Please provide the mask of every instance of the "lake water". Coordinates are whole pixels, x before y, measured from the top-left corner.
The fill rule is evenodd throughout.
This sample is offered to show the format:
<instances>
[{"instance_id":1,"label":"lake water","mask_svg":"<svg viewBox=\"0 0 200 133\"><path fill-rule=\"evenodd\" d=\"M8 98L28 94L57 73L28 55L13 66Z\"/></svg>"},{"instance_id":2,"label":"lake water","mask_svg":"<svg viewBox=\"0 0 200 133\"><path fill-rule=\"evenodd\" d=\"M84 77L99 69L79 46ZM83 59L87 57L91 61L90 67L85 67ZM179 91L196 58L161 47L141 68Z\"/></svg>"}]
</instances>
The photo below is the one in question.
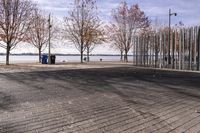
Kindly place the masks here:
<instances>
[{"instance_id":1,"label":"lake water","mask_svg":"<svg viewBox=\"0 0 200 133\"><path fill-rule=\"evenodd\" d=\"M10 63L31 63L38 62L38 56L34 55L11 55L10 58ZM104 61L120 61L120 56L90 56L90 61L100 61L101 58ZM56 58L56 62L64 62L62 61L69 62L79 62L80 60L80 56L63 56L57 55ZM0 55L0 63L5 63L6 57L5 55ZM129 56L129 60L132 61L133 59L133 57L131 56Z\"/></svg>"}]
</instances>

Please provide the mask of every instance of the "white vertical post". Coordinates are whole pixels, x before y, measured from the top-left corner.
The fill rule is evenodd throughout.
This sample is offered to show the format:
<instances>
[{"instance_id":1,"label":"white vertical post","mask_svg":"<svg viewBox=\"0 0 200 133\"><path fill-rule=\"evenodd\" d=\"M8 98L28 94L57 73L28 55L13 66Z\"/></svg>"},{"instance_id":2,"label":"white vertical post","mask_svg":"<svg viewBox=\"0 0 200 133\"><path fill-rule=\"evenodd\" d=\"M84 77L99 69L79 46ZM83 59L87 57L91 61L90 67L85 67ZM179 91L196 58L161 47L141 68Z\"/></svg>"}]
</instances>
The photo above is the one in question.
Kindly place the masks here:
<instances>
[{"instance_id":1,"label":"white vertical post","mask_svg":"<svg viewBox=\"0 0 200 133\"><path fill-rule=\"evenodd\" d=\"M195 25L194 30L194 39L193 37L194 41L194 64L196 67L197 63L197 59L196 61L197 53L197 31L196 33L197 29Z\"/></svg>"},{"instance_id":2,"label":"white vertical post","mask_svg":"<svg viewBox=\"0 0 200 133\"><path fill-rule=\"evenodd\" d=\"M192 44L193 33L192 35L193 31L192 33L193 28L190 28L189 33L189 40L190 44L189 42L190 46L190 68L188 69L192 70L192 54L193 44L192 46L193 42Z\"/></svg>"},{"instance_id":3,"label":"white vertical post","mask_svg":"<svg viewBox=\"0 0 200 133\"><path fill-rule=\"evenodd\" d=\"M164 33L163 40L164 38L163 45L163 66L165 67L166 60L165 60L167 56L166 57L166 53L165 49L167 45L166 44L166 33L164 31Z\"/></svg>"},{"instance_id":4,"label":"white vertical post","mask_svg":"<svg viewBox=\"0 0 200 133\"><path fill-rule=\"evenodd\" d=\"M174 35L175 39L174 46L175 44L174 49L174 57L175 59L174 58L175 62L175 69L177 69L177 59L178 61L177 56L177 46L176 48L177 44L178 34L177 28L174 32L175 32L175 37Z\"/></svg>"},{"instance_id":5,"label":"white vertical post","mask_svg":"<svg viewBox=\"0 0 200 133\"><path fill-rule=\"evenodd\" d=\"M185 46L186 38L186 34L185 29L183 29L182 38L183 36L182 40L183 38L183 44L182 42L183 48L182 46L183 49L183 53L182 51L183 55L182 53L182 59L183 57L182 62L183 63L182 66L183 71L185 68Z\"/></svg>"},{"instance_id":6,"label":"white vertical post","mask_svg":"<svg viewBox=\"0 0 200 133\"><path fill-rule=\"evenodd\" d=\"M174 51L173 55L174 53L174 69L177 69L177 46L176 48L177 44L177 29L174 30L174 36L173 34L174 37L173 44L174 42L173 46L174 44L173 48L174 46L173 50L174 49L173 53Z\"/></svg>"},{"instance_id":7,"label":"white vertical post","mask_svg":"<svg viewBox=\"0 0 200 133\"><path fill-rule=\"evenodd\" d=\"M181 48L182 42L182 30L180 28L180 30L179 33L180 31L179 36L179 70L181 70L181 66L182 52L181 53L182 46Z\"/></svg>"},{"instance_id":8,"label":"white vertical post","mask_svg":"<svg viewBox=\"0 0 200 133\"><path fill-rule=\"evenodd\" d=\"M162 33L160 31L160 38L159 42L160 40L159 45L160 45L159 52L160 53L159 56L160 62L159 63L159 67L162 68Z\"/></svg>"},{"instance_id":9,"label":"white vertical post","mask_svg":"<svg viewBox=\"0 0 200 133\"><path fill-rule=\"evenodd\" d=\"M135 49L135 42L136 38L135 35L132 41L134 42L132 42L133 46L132 45L133 51L133 66L134 64L134 55L135 51L134 53Z\"/></svg>"}]
</instances>

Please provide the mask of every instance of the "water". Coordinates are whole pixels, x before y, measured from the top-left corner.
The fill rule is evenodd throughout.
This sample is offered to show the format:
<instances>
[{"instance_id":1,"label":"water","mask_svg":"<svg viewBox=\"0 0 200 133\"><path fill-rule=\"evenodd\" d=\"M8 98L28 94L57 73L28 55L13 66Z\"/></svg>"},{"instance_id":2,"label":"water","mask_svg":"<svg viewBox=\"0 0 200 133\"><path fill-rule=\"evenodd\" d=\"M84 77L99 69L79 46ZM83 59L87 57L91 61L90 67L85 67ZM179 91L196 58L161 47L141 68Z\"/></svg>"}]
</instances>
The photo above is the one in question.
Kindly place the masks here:
<instances>
[{"instance_id":1,"label":"water","mask_svg":"<svg viewBox=\"0 0 200 133\"><path fill-rule=\"evenodd\" d=\"M33 63L38 62L38 56L34 55L11 55L10 58L10 63ZM120 56L90 56L90 61L100 61L101 58L104 61L120 61ZM56 58L56 62L64 62L62 61L69 62L79 62L80 60L80 56L63 56L57 55ZM0 63L5 63L6 57L5 55L0 55ZM129 60L132 61L133 59L133 57L131 56L129 56Z\"/></svg>"}]
</instances>

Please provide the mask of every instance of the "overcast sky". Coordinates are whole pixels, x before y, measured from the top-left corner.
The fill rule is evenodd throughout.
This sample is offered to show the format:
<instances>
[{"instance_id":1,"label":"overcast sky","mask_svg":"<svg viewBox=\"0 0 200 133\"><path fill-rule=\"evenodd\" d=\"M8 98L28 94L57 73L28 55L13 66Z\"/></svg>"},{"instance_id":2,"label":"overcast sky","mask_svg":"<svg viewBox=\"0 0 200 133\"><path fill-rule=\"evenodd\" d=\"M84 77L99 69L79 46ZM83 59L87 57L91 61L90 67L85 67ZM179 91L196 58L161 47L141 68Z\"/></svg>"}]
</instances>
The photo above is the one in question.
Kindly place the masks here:
<instances>
[{"instance_id":1,"label":"overcast sky","mask_svg":"<svg viewBox=\"0 0 200 133\"><path fill-rule=\"evenodd\" d=\"M156 18L163 23L168 23L168 14L169 8L171 8L173 12L179 13L177 17L173 17L172 22L173 24L177 23L181 21L186 25L198 25L200 21L200 0L126 0L129 5L135 4L139 4L140 7L153 22ZM37 1L41 8L47 10L45 11L50 12L59 18L63 18L62 17L67 15L67 10L69 10L73 2L73 0L35 0L33 1ZM107 21L110 20L111 16L110 17L111 11L112 9L117 7L118 5L122 0L97 0L98 7L101 14L102 19Z\"/></svg>"},{"instance_id":2,"label":"overcast sky","mask_svg":"<svg viewBox=\"0 0 200 133\"><path fill-rule=\"evenodd\" d=\"M173 16L172 21L172 25L176 24L180 21L181 21L187 26L195 25L199 25L200 23L200 0L127 0L128 5L137 4L139 4L140 8L145 12L152 22L155 22L156 17L158 19L160 23L168 25L168 16L169 8L171 8L173 12L177 12L178 16ZM72 4L74 0L33 0L38 3L40 7L48 13L52 14L56 17L61 19L65 16L67 16L68 11L72 6ZM103 21L107 22L111 21L111 10L117 7L122 0L97 0L97 5L100 12L101 18ZM55 53L78 53L78 52L73 46L69 46L65 48L64 49L62 44L59 49L59 47L54 50ZM111 49L106 47L101 47L94 51L93 53L101 54L109 54L111 53ZM37 52L37 50L35 50L29 49L31 50L27 52ZM112 53L118 53L114 51L113 51Z\"/></svg>"}]
</instances>

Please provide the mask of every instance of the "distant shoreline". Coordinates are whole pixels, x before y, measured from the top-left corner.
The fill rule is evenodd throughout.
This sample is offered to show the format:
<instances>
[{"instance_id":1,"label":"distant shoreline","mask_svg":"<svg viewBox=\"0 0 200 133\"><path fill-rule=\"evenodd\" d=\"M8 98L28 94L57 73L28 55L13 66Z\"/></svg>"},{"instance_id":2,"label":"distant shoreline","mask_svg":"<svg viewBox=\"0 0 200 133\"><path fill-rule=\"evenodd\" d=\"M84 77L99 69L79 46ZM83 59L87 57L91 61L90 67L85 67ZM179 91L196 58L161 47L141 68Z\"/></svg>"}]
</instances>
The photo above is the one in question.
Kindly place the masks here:
<instances>
[{"instance_id":1,"label":"distant shoreline","mask_svg":"<svg viewBox=\"0 0 200 133\"><path fill-rule=\"evenodd\" d=\"M35 53L31 54L33 53L23 53L21 54L9 54L12 56L38 56L38 54L33 54ZM89 56L120 56L122 55L114 54L115 55L110 54L92 54ZM81 56L78 54L55 54L53 55L62 56ZM4 56L7 54L1 53L0 52L0 56ZM84 56L87 56L85 53ZM132 55L127 55L130 56L134 56ZM46 53L45 53L43 54L48 54Z\"/></svg>"}]
</instances>

